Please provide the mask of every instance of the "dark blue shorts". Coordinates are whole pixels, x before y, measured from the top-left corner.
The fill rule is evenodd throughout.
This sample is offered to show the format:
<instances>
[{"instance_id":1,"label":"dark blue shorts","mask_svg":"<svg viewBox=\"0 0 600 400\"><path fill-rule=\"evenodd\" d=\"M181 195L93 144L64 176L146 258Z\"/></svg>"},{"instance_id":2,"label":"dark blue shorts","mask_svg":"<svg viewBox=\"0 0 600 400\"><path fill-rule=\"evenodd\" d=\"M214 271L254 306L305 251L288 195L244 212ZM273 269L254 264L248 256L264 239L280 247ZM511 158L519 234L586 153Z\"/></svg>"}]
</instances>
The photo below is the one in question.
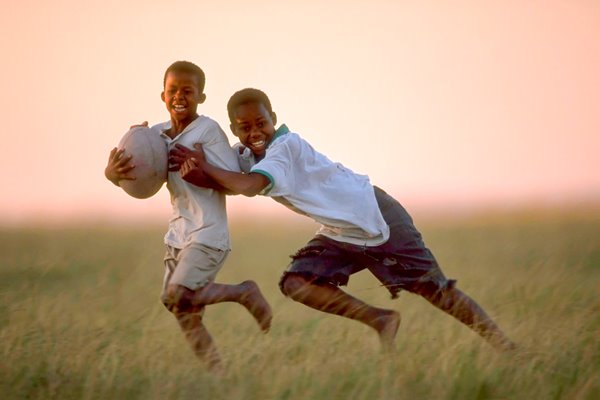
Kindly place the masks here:
<instances>
[{"instance_id":1,"label":"dark blue shorts","mask_svg":"<svg viewBox=\"0 0 600 400\"><path fill-rule=\"evenodd\" d=\"M378 204L384 218L390 228L390 238L382 245L371 247L339 242L318 234L295 254L291 263L281 278L280 287L289 274L301 275L316 284L333 284L337 286L347 285L349 276L366 268L390 291L392 298L396 298L400 290L406 290L418 294L430 296L454 286L456 281L447 279L442 272L434 256L424 243L410 216L400 203L376 186L375 193Z\"/></svg>"}]
</instances>

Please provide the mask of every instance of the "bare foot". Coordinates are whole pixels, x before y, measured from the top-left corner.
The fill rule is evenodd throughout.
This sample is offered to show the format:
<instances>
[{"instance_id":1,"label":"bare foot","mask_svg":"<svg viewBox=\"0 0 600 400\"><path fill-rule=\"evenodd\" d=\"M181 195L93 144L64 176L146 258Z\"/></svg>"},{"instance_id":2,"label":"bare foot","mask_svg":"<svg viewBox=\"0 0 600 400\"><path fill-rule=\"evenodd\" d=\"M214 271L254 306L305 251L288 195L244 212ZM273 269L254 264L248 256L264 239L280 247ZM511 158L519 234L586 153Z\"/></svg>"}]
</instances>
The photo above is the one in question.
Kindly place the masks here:
<instances>
[{"instance_id":1,"label":"bare foot","mask_svg":"<svg viewBox=\"0 0 600 400\"><path fill-rule=\"evenodd\" d=\"M512 353L516 353L519 348L519 346L515 343L503 335L497 337L488 337L487 339L492 346L499 352Z\"/></svg>"},{"instance_id":2,"label":"bare foot","mask_svg":"<svg viewBox=\"0 0 600 400\"><path fill-rule=\"evenodd\" d=\"M393 310L388 310L385 314L376 318L371 325L374 329L378 332L383 351L386 352L392 352L394 349L394 342L400 323L401 318L399 313Z\"/></svg>"},{"instance_id":3,"label":"bare foot","mask_svg":"<svg viewBox=\"0 0 600 400\"><path fill-rule=\"evenodd\" d=\"M269 331L272 319L272 312L270 306L262 294L257 284L254 281L248 280L241 283L245 290L246 294L243 299L243 304L254 317L259 325L261 330L265 333Z\"/></svg>"}]
</instances>

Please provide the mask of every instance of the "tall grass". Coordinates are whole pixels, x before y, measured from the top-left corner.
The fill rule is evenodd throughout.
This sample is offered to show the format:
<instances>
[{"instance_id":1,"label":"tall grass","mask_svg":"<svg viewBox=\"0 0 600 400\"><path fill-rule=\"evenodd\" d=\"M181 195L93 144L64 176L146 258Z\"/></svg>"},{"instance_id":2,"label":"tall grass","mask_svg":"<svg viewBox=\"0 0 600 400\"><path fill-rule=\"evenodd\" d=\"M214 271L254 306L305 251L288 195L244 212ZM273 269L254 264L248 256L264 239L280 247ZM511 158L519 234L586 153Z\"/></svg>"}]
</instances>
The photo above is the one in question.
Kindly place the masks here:
<instances>
[{"instance_id":1,"label":"tall grass","mask_svg":"<svg viewBox=\"0 0 600 400\"><path fill-rule=\"evenodd\" d=\"M233 251L217 281L235 283L250 278L258 282L275 311L272 332L263 336L249 314L240 305L225 303L209 307L204 319L229 367L225 376L210 375L194 357L176 323L158 300L162 278L162 229L88 226L53 228L0 228L0 399L596 399L600 396L600 219L597 213L589 215L507 215L492 219L473 219L420 226L425 238L449 277L458 279L459 287L478 301L522 348L515 354L498 354L468 329L414 295L403 292L398 300L390 300L387 292L365 271L353 276L347 291L371 303L400 310L402 317L395 356L381 355L375 333L357 322L319 313L283 297L276 286L289 255L309 239L316 226L298 222L232 222Z\"/></svg>"}]
</instances>

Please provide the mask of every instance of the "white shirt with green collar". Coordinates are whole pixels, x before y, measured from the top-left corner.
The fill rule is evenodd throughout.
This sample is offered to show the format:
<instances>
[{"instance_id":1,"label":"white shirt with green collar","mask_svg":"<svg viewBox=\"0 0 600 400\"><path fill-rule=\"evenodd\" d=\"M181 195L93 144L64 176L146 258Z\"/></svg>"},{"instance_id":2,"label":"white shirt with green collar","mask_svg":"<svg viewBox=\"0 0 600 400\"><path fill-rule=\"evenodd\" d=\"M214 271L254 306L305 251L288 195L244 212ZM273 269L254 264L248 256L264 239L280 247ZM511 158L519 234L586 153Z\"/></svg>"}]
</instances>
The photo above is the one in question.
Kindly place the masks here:
<instances>
[{"instance_id":1,"label":"white shirt with green collar","mask_svg":"<svg viewBox=\"0 0 600 400\"><path fill-rule=\"evenodd\" d=\"M270 183L261 194L269 196L296 212L308 216L322 224L317 233L338 241L367 246L375 246L383 243L389 239L389 228L380 211L376 200L373 187L368 176L355 173L341 164L333 162L324 155L318 152L305 140L282 124L276 132L267 149L265 157L256 164L250 154L237 152L242 166L246 163L251 166L249 172L264 174L269 179Z\"/></svg>"},{"instance_id":2,"label":"white shirt with green collar","mask_svg":"<svg viewBox=\"0 0 600 400\"><path fill-rule=\"evenodd\" d=\"M183 180L178 171L168 173L167 186L170 193L173 212L169 224L169 228L164 238L165 243L176 248L182 248L192 242L201 243L207 246L227 251L230 247L230 241L226 209L225 195L221 192L196 186ZM224 169L239 172L239 165L236 155L230 146L227 137L216 121L201 115L192 122L178 135L172 140L165 132L172 127L170 121L153 126L152 130L158 128L170 151L177 143L192 149L195 143L201 143L208 161L212 164Z\"/></svg>"}]
</instances>

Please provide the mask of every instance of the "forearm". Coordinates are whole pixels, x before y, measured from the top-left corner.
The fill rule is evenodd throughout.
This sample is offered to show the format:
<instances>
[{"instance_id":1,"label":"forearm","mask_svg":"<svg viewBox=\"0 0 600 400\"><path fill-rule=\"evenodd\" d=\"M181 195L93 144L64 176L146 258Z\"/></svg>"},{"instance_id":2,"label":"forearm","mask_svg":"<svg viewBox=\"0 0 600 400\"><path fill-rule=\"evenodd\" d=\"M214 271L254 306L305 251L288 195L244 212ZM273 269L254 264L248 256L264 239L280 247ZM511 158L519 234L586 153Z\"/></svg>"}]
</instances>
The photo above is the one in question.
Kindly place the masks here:
<instances>
[{"instance_id":1,"label":"forearm","mask_svg":"<svg viewBox=\"0 0 600 400\"><path fill-rule=\"evenodd\" d=\"M200 186L207 188L215 190L223 193L229 195L236 195L239 193L235 193L219 184L213 179L206 175L208 177L202 182L204 183Z\"/></svg>"},{"instance_id":2,"label":"forearm","mask_svg":"<svg viewBox=\"0 0 600 400\"><path fill-rule=\"evenodd\" d=\"M214 166L208 163L204 162L202 168L206 174L211 178L219 185L232 194L241 194L250 197L257 195L269 184L269 179L260 174L250 173L252 174L245 174L224 170Z\"/></svg>"}]
</instances>

